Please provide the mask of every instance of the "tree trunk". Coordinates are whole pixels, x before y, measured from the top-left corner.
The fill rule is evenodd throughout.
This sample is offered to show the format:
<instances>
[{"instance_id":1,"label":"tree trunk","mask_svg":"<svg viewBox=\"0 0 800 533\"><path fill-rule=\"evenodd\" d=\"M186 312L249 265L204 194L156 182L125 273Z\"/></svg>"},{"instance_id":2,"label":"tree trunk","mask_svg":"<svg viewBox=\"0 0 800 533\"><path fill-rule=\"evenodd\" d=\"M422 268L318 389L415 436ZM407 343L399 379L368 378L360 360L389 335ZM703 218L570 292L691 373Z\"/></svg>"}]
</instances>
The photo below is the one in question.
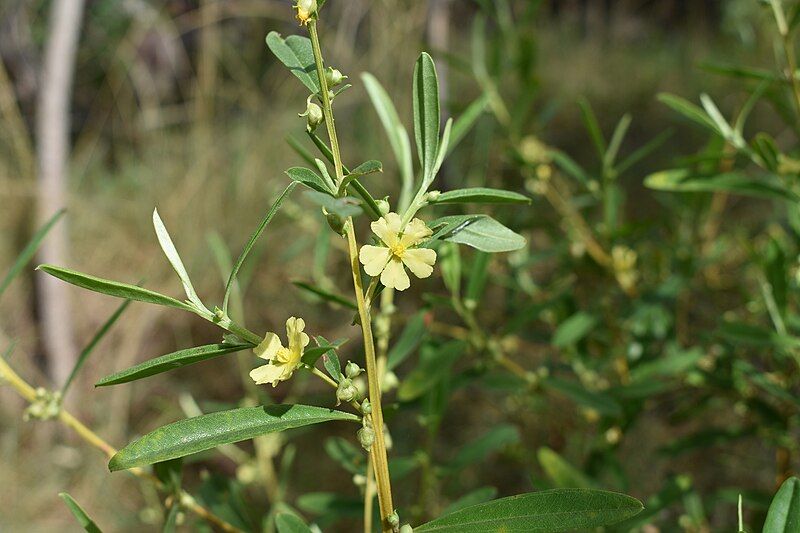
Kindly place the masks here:
<instances>
[{"instance_id":1,"label":"tree trunk","mask_svg":"<svg viewBox=\"0 0 800 533\"><path fill-rule=\"evenodd\" d=\"M68 164L70 148L70 105L77 47L85 0L54 0L51 6L48 37L45 45L36 119L38 178L38 219L41 224L66 205L68 189ZM53 382L60 385L66 380L76 359L76 352L67 285L49 276L42 274L37 277L38 301L41 317L42 344L48 367L48 372ZM54 227L40 248L39 260L44 263L67 265L69 248L67 223L63 222Z\"/></svg>"}]
</instances>

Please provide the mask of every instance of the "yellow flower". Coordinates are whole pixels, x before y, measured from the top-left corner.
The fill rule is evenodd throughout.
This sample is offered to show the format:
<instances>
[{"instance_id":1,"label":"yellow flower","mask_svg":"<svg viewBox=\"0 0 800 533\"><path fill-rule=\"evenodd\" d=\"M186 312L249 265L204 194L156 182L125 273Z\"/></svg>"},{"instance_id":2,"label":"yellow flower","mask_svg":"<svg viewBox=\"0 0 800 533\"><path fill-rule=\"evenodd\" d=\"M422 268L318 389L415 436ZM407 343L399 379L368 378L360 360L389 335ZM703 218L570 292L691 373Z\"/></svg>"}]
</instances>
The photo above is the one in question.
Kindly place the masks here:
<instances>
[{"instance_id":1,"label":"yellow flower","mask_svg":"<svg viewBox=\"0 0 800 533\"><path fill-rule=\"evenodd\" d=\"M372 277L380 275L382 285L402 291L410 287L410 280L404 267L408 268L417 278L425 278L431 275L436 258L436 252L429 248L413 248L430 236L432 232L421 219L414 218L403 229L401 218L397 213L391 212L371 224L372 230L382 242L383 246L364 245L360 250L359 257L366 273Z\"/></svg>"},{"instance_id":2,"label":"yellow flower","mask_svg":"<svg viewBox=\"0 0 800 533\"><path fill-rule=\"evenodd\" d=\"M277 334L268 331L263 341L253 350L257 356L268 361L266 365L253 369L250 373L251 378L258 384L270 383L275 387L278 382L288 380L300 363L304 348L309 344L309 336L303 332L306 324L302 318L290 317L286 323L286 328L289 348L283 346Z\"/></svg>"}]
</instances>

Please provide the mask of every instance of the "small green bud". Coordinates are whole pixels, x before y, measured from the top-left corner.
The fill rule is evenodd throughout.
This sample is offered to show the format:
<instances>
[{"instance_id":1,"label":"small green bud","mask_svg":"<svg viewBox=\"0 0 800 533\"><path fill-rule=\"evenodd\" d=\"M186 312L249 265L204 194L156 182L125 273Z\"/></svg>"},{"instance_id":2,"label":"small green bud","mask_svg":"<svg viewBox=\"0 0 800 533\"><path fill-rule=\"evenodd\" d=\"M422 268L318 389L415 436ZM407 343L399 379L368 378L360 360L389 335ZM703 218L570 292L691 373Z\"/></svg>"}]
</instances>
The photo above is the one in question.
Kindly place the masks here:
<instances>
[{"instance_id":1,"label":"small green bud","mask_svg":"<svg viewBox=\"0 0 800 533\"><path fill-rule=\"evenodd\" d=\"M436 201L440 195L442 193L441 192L437 190L432 190L434 191L429 191L426 195L426 199L431 202Z\"/></svg>"},{"instance_id":2,"label":"small green bud","mask_svg":"<svg viewBox=\"0 0 800 533\"><path fill-rule=\"evenodd\" d=\"M218 307L215 307L214 311L214 315L217 320L222 320L225 316L225 314L223 310Z\"/></svg>"},{"instance_id":3,"label":"small green bud","mask_svg":"<svg viewBox=\"0 0 800 533\"><path fill-rule=\"evenodd\" d=\"M361 374L362 370L358 364L349 361L345 368L345 373L348 378L353 379L357 377Z\"/></svg>"},{"instance_id":4,"label":"small green bud","mask_svg":"<svg viewBox=\"0 0 800 533\"><path fill-rule=\"evenodd\" d=\"M350 402L356 399L358 395L358 390L355 386L350 378L345 377L340 380L336 393L337 404L343 402Z\"/></svg>"},{"instance_id":5,"label":"small green bud","mask_svg":"<svg viewBox=\"0 0 800 533\"><path fill-rule=\"evenodd\" d=\"M357 431L357 436L358 440L361 445L365 450L369 450L373 444L375 439L375 431L370 427L363 427Z\"/></svg>"},{"instance_id":6,"label":"small green bud","mask_svg":"<svg viewBox=\"0 0 800 533\"><path fill-rule=\"evenodd\" d=\"M370 402L369 399L364 399L361 405L361 410L363 414L368 415L372 413L372 407Z\"/></svg>"},{"instance_id":7,"label":"small green bud","mask_svg":"<svg viewBox=\"0 0 800 533\"><path fill-rule=\"evenodd\" d=\"M341 84L345 80L349 77L342 74L339 70L332 67L328 67L325 74L326 79L328 87L334 87Z\"/></svg>"},{"instance_id":8,"label":"small green bud","mask_svg":"<svg viewBox=\"0 0 800 533\"><path fill-rule=\"evenodd\" d=\"M383 216L390 212L390 205L387 199L380 199L375 201L379 209L380 214Z\"/></svg>"},{"instance_id":9,"label":"small green bud","mask_svg":"<svg viewBox=\"0 0 800 533\"><path fill-rule=\"evenodd\" d=\"M300 117L306 117L307 121L307 132L313 132L324 120L324 115L321 107L317 104L311 101L311 96L307 101L307 106L306 111L297 115Z\"/></svg>"},{"instance_id":10,"label":"small green bud","mask_svg":"<svg viewBox=\"0 0 800 533\"><path fill-rule=\"evenodd\" d=\"M387 517L387 521L394 529L398 528L400 520L397 511L395 510L392 514Z\"/></svg>"},{"instance_id":11,"label":"small green bud","mask_svg":"<svg viewBox=\"0 0 800 533\"><path fill-rule=\"evenodd\" d=\"M344 235L344 226L345 222L339 214L333 213L329 213L323 207L323 213L330 228L339 235Z\"/></svg>"},{"instance_id":12,"label":"small green bud","mask_svg":"<svg viewBox=\"0 0 800 533\"><path fill-rule=\"evenodd\" d=\"M411 525L407 524L405 524L400 528L399 533L413 533L413 529Z\"/></svg>"}]
</instances>

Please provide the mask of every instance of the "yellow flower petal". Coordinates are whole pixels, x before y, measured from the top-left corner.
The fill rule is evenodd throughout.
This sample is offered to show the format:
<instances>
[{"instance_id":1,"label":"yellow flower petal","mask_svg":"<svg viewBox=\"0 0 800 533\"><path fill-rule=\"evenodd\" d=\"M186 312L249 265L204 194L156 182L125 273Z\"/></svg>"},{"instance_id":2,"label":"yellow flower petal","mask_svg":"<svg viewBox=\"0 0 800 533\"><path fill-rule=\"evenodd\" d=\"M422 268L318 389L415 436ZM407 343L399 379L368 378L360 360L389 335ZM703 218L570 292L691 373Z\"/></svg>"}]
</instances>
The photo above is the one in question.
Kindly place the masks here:
<instances>
[{"instance_id":1,"label":"yellow flower petal","mask_svg":"<svg viewBox=\"0 0 800 533\"><path fill-rule=\"evenodd\" d=\"M263 384L270 383L275 387L279 381L283 381L292 376L293 369L289 370L290 367L286 365L279 365L267 364L251 370L249 374L256 384Z\"/></svg>"},{"instance_id":2,"label":"yellow flower petal","mask_svg":"<svg viewBox=\"0 0 800 533\"><path fill-rule=\"evenodd\" d=\"M383 217L371 223L371 229L381 240L386 245L390 248L395 246L399 241L399 235L401 227L401 217L396 213L390 212Z\"/></svg>"},{"instance_id":3,"label":"yellow flower petal","mask_svg":"<svg viewBox=\"0 0 800 533\"><path fill-rule=\"evenodd\" d=\"M271 360L275 358L278 352L283 346L278 336L274 333L268 332L265 336L264 340L257 346L253 350L256 355L262 359Z\"/></svg>"},{"instance_id":4,"label":"yellow flower petal","mask_svg":"<svg viewBox=\"0 0 800 533\"><path fill-rule=\"evenodd\" d=\"M364 269L368 276L376 276L381 273L389 260L391 254L388 248L369 245L365 245L360 249L359 256L360 262L364 265Z\"/></svg>"},{"instance_id":5,"label":"yellow flower petal","mask_svg":"<svg viewBox=\"0 0 800 533\"><path fill-rule=\"evenodd\" d=\"M403 266L402 261L395 257L393 257L386 266L381 275L381 283L387 287L401 291L407 289L410 285L410 280Z\"/></svg>"},{"instance_id":6,"label":"yellow flower petal","mask_svg":"<svg viewBox=\"0 0 800 533\"><path fill-rule=\"evenodd\" d=\"M286 321L286 326L289 348L293 356L295 356L298 360L297 354L302 355L302 351L309 343L309 336L303 332L306 324L302 318L291 317Z\"/></svg>"},{"instance_id":7,"label":"yellow flower petal","mask_svg":"<svg viewBox=\"0 0 800 533\"><path fill-rule=\"evenodd\" d=\"M403 235L400 240L401 246L407 248L420 243L432 235L432 231L426 225L423 221L417 218L413 218L403 230Z\"/></svg>"},{"instance_id":8,"label":"yellow flower petal","mask_svg":"<svg viewBox=\"0 0 800 533\"><path fill-rule=\"evenodd\" d=\"M436 254L435 250L424 248L407 249L402 256L402 261L414 274L417 278L426 278L430 276L433 270L433 266L436 260Z\"/></svg>"}]
</instances>

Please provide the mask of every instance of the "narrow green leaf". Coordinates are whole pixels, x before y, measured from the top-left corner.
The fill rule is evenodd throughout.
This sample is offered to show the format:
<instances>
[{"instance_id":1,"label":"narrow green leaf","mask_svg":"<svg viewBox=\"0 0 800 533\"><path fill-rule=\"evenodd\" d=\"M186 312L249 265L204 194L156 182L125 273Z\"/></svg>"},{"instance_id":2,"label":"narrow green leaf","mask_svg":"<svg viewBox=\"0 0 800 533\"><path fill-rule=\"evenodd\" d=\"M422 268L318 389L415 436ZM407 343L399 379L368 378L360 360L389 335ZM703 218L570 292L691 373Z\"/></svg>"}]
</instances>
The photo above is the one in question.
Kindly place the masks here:
<instances>
[{"instance_id":1,"label":"narrow green leaf","mask_svg":"<svg viewBox=\"0 0 800 533\"><path fill-rule=\"evenodd\" d=\"M584 338L590 332L594 329L597 324L597 318L589 313L583 312L578 312L571 316L559 325L552 337L552 344L557 347L562 348L575 344Z\"/></svg>"},{"instance_id":2,"label":"narrow green leaf","mask_svg":"<svg viewBox=\"0 0 800 533\"><path fill-rule=\"evenodd\" d=\"M499 189L476 187L449 191L442 193L435 199L430 200L430 204L463 203L477 203L500 204L506 203L519 204L531 204L531 199L526 196L515 192Z\"/></svg>"},{"instance_id":3,"label":"narrow green leaf","mask_svg":"<svg viewBox=\"0 0 800 533\"><path fill-rule=\"evenodd\" d=\"M433 179L439 171L449 150L448 150L453 122L453 118L449 118L446 122L444 130L438 146L433 168L428 179L433 181Z\"/></svg>"},{"instance_id":4,"label":"narrow green leaf","mask_svg":"<svg viewBox=\"0 0 800 533\"><path fill-rule=\"evenodd\" d=\"M607 150L604 155L603 164L605 168L609 169L613 167L625 136L631 123L631 118L630 114L625 114L620 120L613 133Z\"/></svg>"},{"instance_id":5,"label":"narrow green leaf","mask_svg":"<svg viewBox=\"0 0 800 533\"><path fill-rule=\"evenodd\" d=\"M491 217L484 215L455 215L438 219L430 224L431 227L441 227L433 237L447 241L470 246L484 252L495 253L514 251L523 248L526 244L525 238L514 232Z\"/></svg>"},{"instance_id":6,"label":"narrow green leaf","mask_svg":"<svg viewBox=\"0 0 800 533\"><path fill-rule=\"evenodd\" d=\"M773 180L766 177L762 179L755 179L743 174L733 172L720 174L712 176L696 176L688 169L681 168L658 172L650 175L645 178L644 184L649 188L657 190L675 192L726 192L748 196L776 199L794 202L800 201L800 197L792 191L786 188L777 180Z\"/></svg>"},{"instance_id":7,"label":"narrow green leaf","mask_svg":"<svg viewBox=\"0 0 800 533\"><path fill-rule=\"evenodd\" d=\"M413 315L406 325L396 342L392 346L387 357L387 369L392 370L404 361L419 345L427 336L427 330L425 326L425 317L427 312L423 310Z\"/></svg>"},{"instance_id":8,"label":"narrow green leaf","mask_svg":"<svg viewBox=\"0 0 800 533\"><path fill-rule=\"evenodd\" d=\"M312 530L296 515L288 513L281 513L276 516L275 521L276 528L278 533L312 533Z\"/></svg>"},{"instance_id":9,"label":"narrow green leaf","mask_svg":"<svg viewBox=\"0 0 800 533\"><path fill-rule=\"evenodd\" d=\"M666 93L660 93L657 97L658 100L672 109L690 120L721 136L724 136L711 118L707 115L703 109L682 98Z\"/></svg>"},{"instance_id":10,"label":"narrow green leaf","mask_svg":"<svg viewBox=\"0 0 800 533\"><path fill-rule=\"evenodd\" d=\"M31 261L42 242L52 228L66 212L63 208L54 215L40 228L36 232L20 253L11 268L0 283L0 298L10 284L26 265Z\"/></svg>"},{"instance_id":11,"label":"narrow green leaf","mask_svg":"<svg viewBox=\"0 0 800 533\"><path fill-rule=\"evenodd\" d=\"M582 97L578 102L580 109L582 119L601 161L605 160L606 148L606 143L597 119L588 100Z\"/></svg>"},{"instance_id":12,"label":"narrow green leaf","mask_svg":"<svg viewBox=\"0 0 800 533\"><path fill-rule=\"evenodd\" d=\"M311 347L304 350L302 358L303 363L312 367L314 366L320 357L329 352L334 352L340 348L348 339L338 339L330 344L326 341L319 342L318 346ZM320 336L318 339L322 339Z\"/></svg>"},{"instance_id":13,"label":"narrow green leaf","mask_svg":"<svg viewBox=\"0 0 800 533\"><path fill-rule=\"evenodd\" d=\"M304 167L292 167L284 172L294 181L317 191L331 195L335 194L330 188L323 178L313 171Z\"/></svg>"},{"instance_id":14,"label":"narrow green leaf","mask_svg":"<svg viewBox=\"0 0 800 533\"><path fill-rule=\"evenodd\" d=\"M205 345L181 350L148 360L139 364L103 378L94 385L97 387L115 385L130 382L214 358L224 355L252 348L251 344L233 344L224 343Z\"/></svg>"},{"instance_id":15,"label":"narrow green leaf","mask_svg":"<svg viewBox=\"0 0 800 533\"><path fill-rule=\"evenodd\" d=\"M325 290L310 283L297 280L293 280L292 284L301 289L315 295L324 300L350 309L357 310L357 304L348 298Z\"/></svg>"},{"instance_id":16,"label":"narrow green leaf","mask_svg":"<svg viewBox=\"0 0 800 533\"><path fill-rule=\"evenodd\" d=\"M371 160L360 165L353 169L346 175L344 177L341 184L340 184L338 193L339 195L343 194L352 181L366 175L383 171L381 161Z\"/></svg>"},{"instance_id":17,"label":"narrow green leaf","mask_svg":"<svg viewBox=\"0 0 800 533\"><path fill-rule=\"evenodd\" d=\"M475 440L461 447L454 459L447 463L448 468L456 470L465 468L475 464L479 464L485 460L489 455L520 441L520 437L518 429L511 425L500 425L491 429L483 435Z\"/></svg>"},{"instance_id":18,"label":"narrow green leaf","mask_svg":"<svg viewBox=\"0 0 800 533\"><path fill-rule=\"evenodd\" d=\"M584 185L588 185L592 179L586 171L576 162L565 153L558 150L549 150L548 153L556 165L564 172L577 180Z\"/></svg>"},{"instance_id":19,"label":"narrow green leaf","mask_svg":"<svg viewBox=\"0 0 800 533\"><path fill-rule=\"evenodd\" d=\"M447 152L450 153L456 148L482 115L485 111L489 102L489 98L487 94L483 94L469 105L459 116L455 121L453 125Z\"/></svg>"},{"instance_id":20,"label":"narrow green leaf","mask_svg":"<svg viewBox=\"0 0 800 533\"><path fill-rule=\"evenodd\" d=\"M273 53L313 94L319 93L320 87L313 56L312 46L309 39L294 34L284 40L278 32L272 31L266 36L266 44Z\"/></svg>"},{"instance_id":21,"label":"narrow green leaf","mask_svg":"<svg viewBox=\"0 0 800 533\"><path fill-rule=\"evenodd\" d=\"M202 309L204 307L193 286L184 265L170 236L158 213L157 209L154 209L152 217L155 231L160 245L166 257L182 282L187 299Z\"/></svg>"},{"instance_id":22,"label":"narrow green leaf","mask_svg":"<svg viewBox=\"0 0 800 533\"><path fill-rule=\"evenodd\" d=\"M233 290L234 283L241 268L245 260L253 248L256 242L263 232L266 227L280 208L284 200L293 190L296 184L291 182L286 188L281 195L277 198L248 241L237 260L231 272L227 282L223 302L223 311L227 314L231 291Z\"/></svg>"},{"instance_id":23,"label":"narrow green leaf","mask_svg":"<svg viewBox=\"0 0 800 533\"><path fill-rule=\"evenodd\" d=\"M800 531L800 480L796 477L789 477L781 486L775 495L770 505L764 525L763 533L791 533Z\"/></svg>"},{"instance_id":24,"label":"narrow green leaf","mask_svg":"<svg viewBox=\"0 0 800 533\"><path fill-rule=\"evenodd\" d=\"M175 533L177 530L177 522L180 511L180 506L173 504L170 509L162 529L162 533Z\"/></svg>"},{"instance_id":25,"label":"narrow green leaf","mask_svg":"<svg viewBox=\"0 0 800 533\"><path fill-rule=\"evenodd\" d=\"M387 93L375 77L368 73L363 73L361 77L373 106L386 133L400 170L401 182L401 205L410 200L414 178L410 142L408 134L398 115L396 109Z\"/></svg>"},{"instance_id":26,"label":"narrow green leaf","mask_svg":"<svg viewBox=\"0 0 800 533\"><path fill-rule=\"evenodd\" d=\"M86 361L96 346L107 333L128 307L132 300L125 300L101 327L82 351L77 360L67 380L62 387L62 397L65 396L71 384Z\"/></svg>"},{"instance_id":27,"label":"narrow green leaf","mask_svg":"<svg viewBox=\"0 0 800 533\"><path fill-rule=\"evenodd\" d=\"M474 255L473 261L469 276L465 298L465 301L471 301L475 303L479 302L483 294L487 278L489 264L491 259L491 255L485 252L478 251Z\"/></svg>"},{"instance_id":28,"label":"narrow green leaf","mask_svg":"<svg viewBox=\"0 0 800 533\"><path fill-rule=\"evenodd\" d=\"M546 532L571 531L595 528L616 523L636 515L643 509L641 502L624 494L588 489L555 489L544 491L517 495L471 506L414 528L415 533L435 533Z\"/></svg>"},{"instance_id":29,"label":"narrow green leaf","mask_svg":"<svg viewBox=\"0 0 800 533\"><path fill-rule=\"evenodd\" d=\"M242 441L262 435L329 421L340 420L359 422L358 416L348 413L319 407L300 405L271 405L267 406L248 407L213 413L178 421L161 427L143 436L129 444L112 457L109 463L109 470L114 471L143 466L184 456L214 448L218 446Z\"/></svg>"},{"instance_id":30,"label":"narrow green leaf","mask_svg":"<svg viewBox=\"0 0 800 533\"><path fill-rule=\"evenodd\" d=\"M537 452L537 458L544 471L557 488L594 488L594 483L586 475L564 459L558 453L547 447L541 447Z\"/></svg>"},{"instance_id":31,"label":"narrow green leaf","mask_svg":"<svg viewBox=\"0 0 800 533\"><path fill-rule=\"evenodd\" d=\"M91 519L78 503L66 492L61 492L59 494L73 516L86 532L91 533L101 533L100 529Z\"/></svg>"},{"instance_id":32,"label":"narrow green leaf","mask_svg":"<svg viewBox=\"0 0 800 533\"><path fill-rule=\"evenodd\" d=\"M45 264L37 267L37 269L73 285L96 292L120 298L173 307L195 312L194 308L188 304L167 296L133 285L107 280L64 268Z\"/></svg>"},{"instance_id":33,"label":"narrow green leaf","mask_svg":"<svg viewBox=\"0 0 800 533\"><path fill-rule=\"evenodd\" d=\"M423 52L418 59L415 66L413 82L413 102L415 138L419 160L423 170L424 181L431 181L438 150L441 117L440 112L438 78L433 60L429 54Z\"/></svg>"}]
</instances>

